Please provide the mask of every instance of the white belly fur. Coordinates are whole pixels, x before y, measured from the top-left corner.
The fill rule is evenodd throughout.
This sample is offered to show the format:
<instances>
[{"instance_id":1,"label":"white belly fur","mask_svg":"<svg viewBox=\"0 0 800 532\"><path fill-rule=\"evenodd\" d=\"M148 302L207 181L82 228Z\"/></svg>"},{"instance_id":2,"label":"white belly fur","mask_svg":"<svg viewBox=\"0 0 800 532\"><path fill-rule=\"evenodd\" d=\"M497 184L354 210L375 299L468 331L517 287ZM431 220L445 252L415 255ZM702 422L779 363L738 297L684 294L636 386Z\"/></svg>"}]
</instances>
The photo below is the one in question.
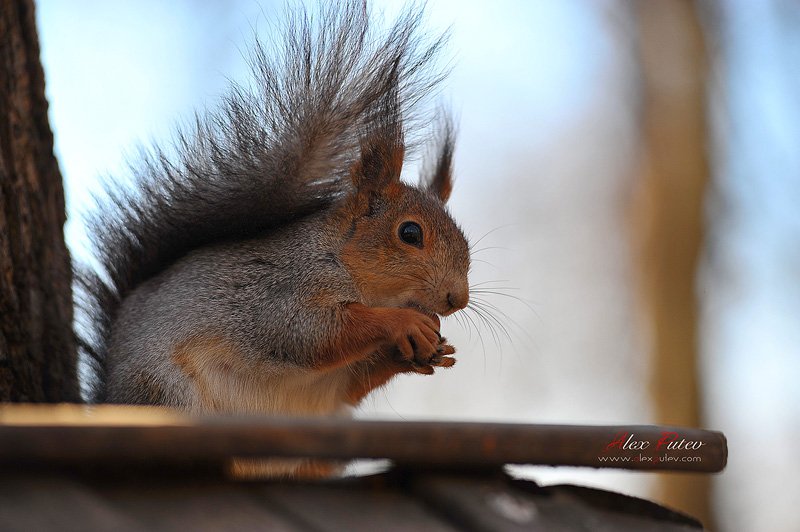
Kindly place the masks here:
<instances>
[{"instance_id":1,"label":"white belly fur","mask_svg":"<svg viewBox=\"0 0 800 532\"><path fill-rule=\"evenodd\" d=\"M222 413L235 414L256 414L286 416L325 416L336 415L350 417L352 408L344 400L352 376L350 368L344 367L324 372L283 366L279 368L248 364L224 343L215 338L195 339L182 345L174 352L172 360L188 383L187 407L190 412L198 414ZM262 460L250 458L232 460L231 471L236 477L264 477L291 476L308 461L287 459Z\"/></svg>"},{"instance_id":2,"label":"white belly fur","mask_svg":"<svg viewBox=\"0 0 800 532\"><path fill-rule=\"evenodd\" d=\"M213 412L300 416L310 416L342 414L349 414L350 408L344 401L346 389L352 375L347 367L323 373L293 369L283 370L279 372L263 373L256 368L246 374L239 371L212 369L203 372L201 385L195 378L196 391L191 408L192 412L207 413Z\"/></svg>"}]
</instances>

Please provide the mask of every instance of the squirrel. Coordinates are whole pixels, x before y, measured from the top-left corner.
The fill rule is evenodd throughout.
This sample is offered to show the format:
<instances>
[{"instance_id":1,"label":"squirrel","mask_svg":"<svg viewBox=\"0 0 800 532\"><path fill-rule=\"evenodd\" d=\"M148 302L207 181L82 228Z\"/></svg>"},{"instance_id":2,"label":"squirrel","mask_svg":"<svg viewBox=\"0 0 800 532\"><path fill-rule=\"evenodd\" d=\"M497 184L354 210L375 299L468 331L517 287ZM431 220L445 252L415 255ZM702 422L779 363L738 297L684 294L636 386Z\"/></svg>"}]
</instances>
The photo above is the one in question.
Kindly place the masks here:
<instances>
[{"instance_id":1,"label":"squirrel","mask_svg":"<svg viewBox=\"0 0 800 532\"><path fill-rule=\"evenodd\" d=\"M440 334L440 318L465 308L469 301L470 248L466 238L446 208L453 181L454 126L443 110L431 128L435 146L418 186L400 180L409 140L426 119L418 108L445 75L431 67L446 38L427 39L419 34L421 10L405 11L382 36L375 31L365 2L350 0L323 6L315 17L301 8L291 12L273 50L257 42L251 63L254 79L250 86L234 85L216 110L208 111L179 133L172 149L153 148L134 169L135 186L109 185L106 200L89 223L99 268L78 270L79 302L85 317L79 332L81 345L94 361L93 402L164 405L194 413L254 413L284 415L345 415L373 390L401 373L433 374L435 369L453 366L455 349Z\"/></svg>"}]
</instances>

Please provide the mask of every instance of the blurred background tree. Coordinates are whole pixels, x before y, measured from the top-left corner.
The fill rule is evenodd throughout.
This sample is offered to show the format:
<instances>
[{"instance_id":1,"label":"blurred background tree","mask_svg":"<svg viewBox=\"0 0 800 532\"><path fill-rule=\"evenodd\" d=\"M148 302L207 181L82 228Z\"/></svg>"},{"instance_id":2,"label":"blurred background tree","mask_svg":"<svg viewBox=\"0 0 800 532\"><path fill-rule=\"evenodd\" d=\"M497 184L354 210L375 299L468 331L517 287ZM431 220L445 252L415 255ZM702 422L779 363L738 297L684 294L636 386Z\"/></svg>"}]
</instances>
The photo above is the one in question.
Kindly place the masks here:
<instances>
[{"instance_id":1,"label":"blurred background tree","mask_svg":"<svg viewBox=\"0 0 800 532\"><path fill-rule=\"evenodd\" d=\"M641 293L647 314L651 347L651 387L654 420L658 423L682 426L705 426L702 383L699 374L699 304L696 288L706 224L704 208L710 175L708 158L707 85L708 60L697 4L691 0L634 3L641 74L641 136L642 174L635 184L633 232L639 244L637 259L642 278ZM668 505L686 510L711 528L710 481L708 476L663 474L660 480L657 497Z\"/></svg>"}]
</instances>

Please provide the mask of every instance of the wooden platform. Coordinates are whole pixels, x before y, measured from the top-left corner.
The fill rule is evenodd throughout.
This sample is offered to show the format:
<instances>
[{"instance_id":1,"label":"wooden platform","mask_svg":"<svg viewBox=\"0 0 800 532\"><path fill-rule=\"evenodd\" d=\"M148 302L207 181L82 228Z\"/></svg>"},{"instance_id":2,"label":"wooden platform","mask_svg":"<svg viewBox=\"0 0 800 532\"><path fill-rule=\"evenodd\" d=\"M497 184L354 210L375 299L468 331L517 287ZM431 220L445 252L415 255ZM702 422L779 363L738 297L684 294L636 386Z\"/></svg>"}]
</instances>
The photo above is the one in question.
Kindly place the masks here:
<instances>
[{"instance_id":1,"label":"wooden platform","mask_svg":"<svg viewBox=\"0 0 800 532\"><path fill-rule=\"evenodd\" d=\"M728 453L721 433L669 427L592 427L466 423L376 422L321 419L281 419L237 417L190 418L165 410L118 408L0 406L0 530L592 530L698 530L698 522L649 502L601 490L569 486L540 486L530 481L514 480L504 473L503 464L518 463L706 471L721 471ZM299 457L331 459L388 458L395 464L386 472L372 476L312 482L232 479L227 472L232 457ZM624 433L634 434L634 441L646 441L674 430L687 440L702 442L702 461L678 460L666 462L598 461L598 456L627 456L632 451L613 444Z\"/></svg>"}]
</instances>

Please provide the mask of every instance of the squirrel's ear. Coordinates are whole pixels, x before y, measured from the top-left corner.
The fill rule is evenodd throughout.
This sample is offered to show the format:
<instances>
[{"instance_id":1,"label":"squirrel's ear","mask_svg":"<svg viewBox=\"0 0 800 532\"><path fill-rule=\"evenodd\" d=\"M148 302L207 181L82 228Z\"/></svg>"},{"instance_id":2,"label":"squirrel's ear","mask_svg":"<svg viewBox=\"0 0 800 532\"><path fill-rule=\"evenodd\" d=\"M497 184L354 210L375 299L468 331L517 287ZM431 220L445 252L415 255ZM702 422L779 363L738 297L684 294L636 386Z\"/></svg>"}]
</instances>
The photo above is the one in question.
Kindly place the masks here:
<instances>
[{"instance_id":1,"label":"squirrel's ear","mask_svg":"<svg viewBox=\"0 0 800 532\"><path fill-rule=\"evenodd\" d=\"M452 168L452 161L454 150L454 141L455 135L452 120L444 114L440 121L438 144L434 153L433 161L427 164L428 170L422 180L422 186L437 196L443 202L447 202L453 189Z\"/></svg>"},{"instance_id":2,"label":"squirrel's ear","mask_svg":"<svg viewBox=\"0 0 800 532\"><path fill-rule=\"evenodd\" d=\"M352 166L350 176L357 193L368 193L377 192L385 189L391 184L399 181L405 154L405 150L402 135L395 131L382 130L374 132L361 141L361 154L359 160Z\"/></svg>"}]
</instances>

